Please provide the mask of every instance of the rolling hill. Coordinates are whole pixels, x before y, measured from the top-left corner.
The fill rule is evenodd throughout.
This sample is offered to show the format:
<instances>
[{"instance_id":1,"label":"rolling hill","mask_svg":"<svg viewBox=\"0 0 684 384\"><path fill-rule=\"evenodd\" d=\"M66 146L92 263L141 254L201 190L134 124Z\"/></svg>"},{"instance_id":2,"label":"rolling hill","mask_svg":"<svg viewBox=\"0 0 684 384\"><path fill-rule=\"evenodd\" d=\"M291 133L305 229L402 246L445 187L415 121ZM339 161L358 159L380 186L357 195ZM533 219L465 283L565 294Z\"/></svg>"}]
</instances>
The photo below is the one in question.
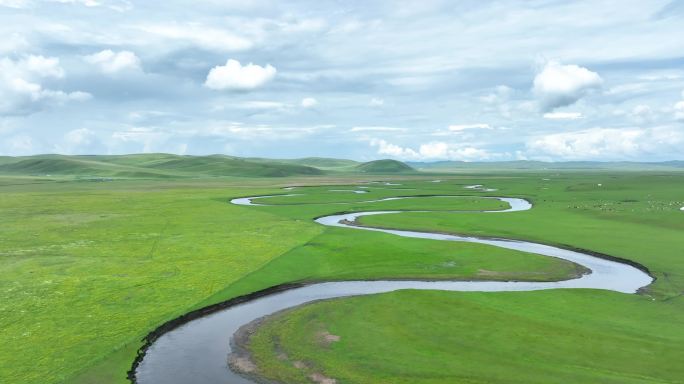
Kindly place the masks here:
<instances>
[{"instance_id":1,"label":"rolling hill","mask_svg":"<svg viewBox=\"0 0 684 384\"><path fill-rule=\"evenodd\" d=\"M485 162L441 161L435 162L405 162L389 159L378 160L362 163L352 160L314 157L289 159L243 158L225 155L194 156L159 153L116 155L77 155L73 156L52 154L16 157L0 156L0 175L52 177L101 178L189 178L212 177L278 177L332 174L410 174L423 171L433 174L462 173L492 170L542 171L547 170L567 171L588 170L635 170L684 171L684 161L651 162L603 162L583 161L561 162L521 161Z\"/></svg>"},{"instance_id":2,"label":"rolling hill","mask_svg":"<svg viewBox=\"0 0 684 384\"><path fill-rule=\"evenodd\" d=\"M354 169L359 172L368 173L402 173L415 172L415 169L408 165L400 161L389 159L383 159L368 162L357 165Z\"/></svg>"},{"instance_id":3,"label":"rolling hill","mask_svg":"<svg viewBox=\"0 0 684 384\"><path fill-rule=\"evenodd\" d=\"M515 161L481 162L447 161L425 162L408 162L409 165L419 170L433 172L455 172L467 170L681 170L684 166L684 161L648 162L634 162L622 161L618 162L584 161L548 162L541 161L521 160Z\"/></svg>"},{"instance_id":4,"label":"rolling hill","mask_svg":"<svg viewBox=\"0 0 684 384\"><path fill-rule=\"evenodd\" d=\"M325 173L318 168L295 164L287 164L276 161L250 161L245 159L221 155L201 156L183 156L167 154L137 154L116 156L102 155L73 156L57 155L43 155L9 158L4 158L0 165L0 174L44 176L67 176L109 178L158 178L181 177L214 177L229 176L252 177L279 177L299 175L319 175Z\"/></svg>"}]
</instances>

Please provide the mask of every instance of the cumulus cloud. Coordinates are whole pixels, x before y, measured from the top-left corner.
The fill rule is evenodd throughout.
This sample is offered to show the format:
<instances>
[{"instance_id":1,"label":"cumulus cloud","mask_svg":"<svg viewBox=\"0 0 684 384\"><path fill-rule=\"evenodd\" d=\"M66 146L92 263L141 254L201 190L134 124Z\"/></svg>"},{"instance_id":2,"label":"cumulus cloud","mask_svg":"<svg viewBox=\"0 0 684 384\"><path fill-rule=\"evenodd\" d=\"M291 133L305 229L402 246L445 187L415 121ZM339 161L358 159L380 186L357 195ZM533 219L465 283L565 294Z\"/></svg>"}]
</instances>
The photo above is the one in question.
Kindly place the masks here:
<instances>
[{"instance_id":1,"label":"cumulus cloud","mask_svg":"<svg viewBox=\"0 0 684 384\"><path fill-rule=\"evenodd\" d=\"M556 61L548 61L534 79L533 88L533 92L538 99L540 107L543 112L550 112L556 108L573 104L593 90L601 87L603 80L597 73L576 65L564 65Z\"/></svg>"},{"instance_id":2,"label":"cumulus cloud","mask_svg":"<svg viewBox=\"0 0 684 384\"><path fill-rule=\"evenodd\" d=\"M64 71L59 62L59 58L51 57L38 56L30 55L19 64L24 66L26 71L33 73L41 77L49 77L60 78L64 77Z\"/></svg>"},{"instance_id":3,"label":"cumulus cloud","mask_svg":"<svg viewBox=\"0 0 684 384\"><path fill-rule=\"evenodd\" d=\"M90 99L91 95L82 91L68 92L43 88L41 81L46 78L64 78L64 71L60 66L58 58L38 56L32 55L16 61L6 58L0 59L0 106L0 114L7 115L24 115L34 113L51 104L59 104L71 101L82 101Z\"/></svg>"},{"instance_id":4,"label":"cumulus cloud","mask_svg":"<svg viewBox=\"0 0 684 384\"><path fill-rule=\"evenodd\" d=\"M309 108L314 107L319 104L318 103L318 101L314 98L308 97L302 99L300 105L304 108Z\"/></svg>"},{"instance_id":5,"label":"cumulus cloud","mask_svg":"<svg viewBox=\"0 0 684 384\"><path fill-rule=\"evenodd\" d=\"M91 55L85 56L85 60L90 63L97 65L102 72L110 74L123 71L138 70L140 69L140 60L136 55L136 54L130 51L121 51L117 52L107 49Z\"/></svg>"},{"instance_id":6,"label":"cumulus cloud","mask_svg":"<svg viewBox=\"0 0 684 384\"><path fill-rule=\"evenodd\" d=\"M567 160L583 160L588 159L601 160L637 158L644 155L659 156L663 154L676 153L684 143L684 132L673 127L664 126L649 128L595 128L573 132L569 132L546 135L532 139L526 145L528 154L534 157L544 157Z\"/></svg>"},{"instance_id":7,"label":"cumulus cloud","mask_svg":"<svg viewBox=\"0 0 684 384\"><path fill-rule=\"evenodd\" d=\"M211 69L205 81L205 86L211 89L218 90L250 90L258 88L264 85L273 79L277 72L276 68L269 64L264 67L250 63L243 67L238 60L229 59L224 66L217 66Z\"/></svg>"},{"instance_id":8,"label":"cumulus cloud","mask_svg":"<svg viewBox=\"0 0 684 384\"><path fill-rule=\"evenodd\" d=\"M450 143L442 142L430 142L419 145L418 149L414 149L393 144L381 139L374 139L370 141L371 146L377 147L377 154L399 158L405 160L458 160L462 161L485 160L492 158L492 155L488 151L470 146L461 146Z\"/></svg>"},{"instance_id":9,"label":"cumulus cloud","mask_svg":"<svg viewBox=\"0 0 684 384\"><path fill-rule=\"evenodd\" d=\"M573 120L582 119L583 117L582 113L576 112L548 112L543 115L544 119L559 120Z\"/></svg>"},{"instance_id":10,"label":"cumulus cloud","mask_svg":"<svg viewBox=\"0 0 684 384\"><path fill-rule=\"evenodd\" d=\"M399 158L406 159L415 159L419 158L419 154L411 148L405 148L398 145L393 144L381 139L374 139L370 141L371 146L377 147L377 153L381 155L386 155Z\"/></svg>"}]
</instances>

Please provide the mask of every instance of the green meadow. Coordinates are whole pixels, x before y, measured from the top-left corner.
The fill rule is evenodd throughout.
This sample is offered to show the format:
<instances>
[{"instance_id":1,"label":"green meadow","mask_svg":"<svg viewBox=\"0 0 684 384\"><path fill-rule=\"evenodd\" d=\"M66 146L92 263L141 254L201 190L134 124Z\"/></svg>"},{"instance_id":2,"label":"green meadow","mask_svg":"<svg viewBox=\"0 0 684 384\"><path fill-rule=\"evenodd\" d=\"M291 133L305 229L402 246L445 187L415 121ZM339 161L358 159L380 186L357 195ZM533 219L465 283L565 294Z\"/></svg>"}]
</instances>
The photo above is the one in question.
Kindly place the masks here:
<instances>
[{"instance_id":1,"label":"green meadow","mask_svg":"<svg viewBox=\"0 0 684 384\"><path fill-rule=\"evenodd\" d=\"M409 291L317 302L269 317L251 338L248 347L261 375L280 382L309 383L313 377L333 379L345 383L587 383L681 383L684 371L680 363L684 358L684 262L684 211L684 178L681 174L584 173L496 176L482 183L499 190L481 194L525 197L536 204L533 210L499 215L475 213L421 212L362 217L359 224L367 226L512 238L591 250L638 262L647 267L657 281L635 296L597 290L560 290L537 292L482 293ZM457 179L426 187L448 191L462 190L465 182ZM335 342L320 335L335 335Z\"/></svg>"},{"instance_id":2,"label":"green meadow","mask_svg":"<svg viewBox=\"0 0 684 384\"><path fill-rule=\"evenodd\" d=\"M550 281L575 277L584 270L566 261L480 245L401 238L387 234L323 227L312 219L336 212L372 210L418 210L425 211L362 218L362 225L506 237L593 250L644 264L658 280L637 296L590 290L504 293L402 292L313 303L273 317L253 336L249 346L263 376L289 382L310 383L309 373L316 371L345 383L446 382L481 383L536 382L681 383L684 333L684 236L684 173L669 170L660 172L598 171L490 171L457 175L426 175L391 164L369 165L351 172L358 164L317 159L289 163L278 178L210 175L230 165L251 168L263 160L200 161L181 171L171 168L168 158L116 159L115 171L107 175L99 158L88 172L70 171L48 176L43 169L31 173L13 163L0 178L0 313L0 383L124 383L142 337L155 327L190 310L283 283L360 279L437 279ZM477 198L484 195L525 197L535 203L531 211L491 215L469 211L506 209L498 200ZM268 199L269 206L237 206L229 204L230 198L274 194L298 194ZM323 331L341 336L339 342L321 343L318 335ZM494 193L463 188L476 183L499 189ZM411 199L370 202L393 196L417 196ZM313 167L322 163L329 168L317 172L295 167ZM293 360L305 361L306 369L293 368ZM288 358L277 359L278 351L286 351ZM303 186L284 192L283 186ZM279 164L267 163L268 173ZM467 196L446 199L435 195ZM367 182L381 180L400 185Z\"/></svg>"}]
</instances>

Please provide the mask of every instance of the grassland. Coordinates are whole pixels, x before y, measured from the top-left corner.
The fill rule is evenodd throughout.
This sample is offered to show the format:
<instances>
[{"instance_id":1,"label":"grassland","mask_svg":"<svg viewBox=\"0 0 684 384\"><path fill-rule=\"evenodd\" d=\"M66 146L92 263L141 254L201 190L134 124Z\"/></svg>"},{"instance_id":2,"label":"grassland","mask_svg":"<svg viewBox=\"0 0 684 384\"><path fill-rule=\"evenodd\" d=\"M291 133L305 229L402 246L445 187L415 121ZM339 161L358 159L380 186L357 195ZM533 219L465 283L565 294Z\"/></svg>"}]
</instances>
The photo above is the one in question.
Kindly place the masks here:
<instances>
[{"instance_id":1,"label":"grassland","mask_svg":"<svg viewBox=\"0 0 684 384\"><path fill-rule=\"evenodd\" d=\"M447 243L318 226L311 219L335 212L375 209L444 211L503 208L497 200L428 197L432 195L505 195L526 197L536 203L532 211L498 215L430 212L363 218L363 224L520 238L585 248L638 261L650 268L658 279L651 289L637 297L597 291L494 294L407 292L316 304L288 315L288 319L265 328L254 348L266 376L275 367L272 342L277 334L280 346L324 371L355 382L397 382L398 373L415 381L503 382L503 376L522 371L515 380L533 382L551 372L570 382L608 382L609 366L634 382L674 382L683 353L672 344L681 343L684 281L684 244L680 235L684 226L682 173L554 173L538 173L441 176L441 184L419 175L369 176L342 174L279 178L171 177L145 180L117 179L106 182L80 181L70 176L21 175L0 177L0 213L4 219L0 231L0 360L0 383L123 383L141 337L157 325L192 309L286 282L380 278L546 280L567 278L579 273L572 263L475 244ZM342 342L329 346L300 342L308 337L311 317L322 319L317 325L342 336ZM268 207L239 207L226 203L232 197L288 193L303 195L271 198ZM146 157L116 160L122 165L139 167L142 161L166 161ZM538 354L526 359L531 336L543 346ZM463 188L470 184L484 184L500 191L484 193ZM419 195L424 197L369 203L385 197ZM326 185L283 191L281 186ZM555 348L561 348L565 360L552 359ZM469 377L454 375L466 364ZM379 179L392 181L392 185L366 182ZM582 354L595 348L598 352L589 359ZM301 371L288 378L303 382ZM644 363L629 365L629 356ZM420 350L406 348L420 341ZM428 371L445 373L435 379ZM352 193L366 186L369 193ZM466 348L470 355L455 354Z\"/></svg>"},{"instance_id":2,"label":"grassland","mask_svg":"<svg viewBox=\"0 0 684 384\"><path fill-rule=\"evenodd\" d=\"M236 208L225 203L225 191L218 184L204 183L189 185L161 183L109 183L71 182L3 186L0 204L3 222L0 232L0 255L2 259L0 278L0 336L1 352L0 383L44 383L61 381L93 362L138 338L156 324L168 318L182 314L187 308L295 246L300 245L321 231L307 223L295 222L264 212L239 215Z\"/></svg>"},{"instance_id":3,"label":"grassland","mask_svg":"<svg viewBox=\"0 0 684 384\"><path fill-rule=\"evenodd\" d=\"M684 373L682 354L684 313L681 302L655 303L644 297L586 290L516 293L486 293L403 291L387 294L321 302L270 318L251 339L250 348L259 367L271 378L289 383L311 383L310 375L318 373L342 383L595 383L680 383ZM325 335L336 335L340 341L326 341Z\"/></svg>"},{"instance_id":4,"label":"grassland","mask_svg":"<svg viewBox=\"0 0 684 384\"><path fill-rule=\"evenodd\" d=\"M330 279L421 278L513 278L542 280L572 276L578 272L573 264L522 253L491 250L482 245L440 244L423 240L364 234L319 226L311 220L332 210L393 209L496 209L502 207L496 200L427 198L371 203L361 201L407 193L382 184L367 184L369 193L333 192L329 189L350 189L357 176L272 179L217 178L205 179L80 181L69 178L24 176L0 177L2 226L0 230L0 303L1 383L123 383L141 337L154 327L189 310L277 284L293 281L316 281ZM335 187L301 188L319 203L274 207L241 207L228 204L229 198L250 195L282 193L281 186L318 183L343 184ZM427 188L425 195L444 193ZM331 201L349 203L331 205Z\"/></svg>"},{"instance_id":5,"label":"grassland","mask_svg":"<svg viewBox=\"0 0 684 384\"><path fill-rule=\"evenodd\" d=\"M684 253L684 214L680 209L684 204L684 177L677 173L555 173L495 176L482 183L500 190L489 194L523 196L535 202L534 210L501 215L434 212L362 217L363 225L517 238L558 245L588 249L636 261L648 267L658 280L640 295L626 295L596 290L567 290L515 293L459 293L412 291L328 301L307 305L272 317L263 324L248 344L262 376L291 383L309 383L313 373L347 383L449 383L681 383L684 371L679 362L684 360L684 349L680 348L684 337L684 265L681 257ZM423 188L453 192L463 190L464 180L446 180L437 187L430 185ZM320 335L339 335L339 342L331 342ZM402 186L421 188L421 182L407 182Z\"/></svg>"}]
</instances>

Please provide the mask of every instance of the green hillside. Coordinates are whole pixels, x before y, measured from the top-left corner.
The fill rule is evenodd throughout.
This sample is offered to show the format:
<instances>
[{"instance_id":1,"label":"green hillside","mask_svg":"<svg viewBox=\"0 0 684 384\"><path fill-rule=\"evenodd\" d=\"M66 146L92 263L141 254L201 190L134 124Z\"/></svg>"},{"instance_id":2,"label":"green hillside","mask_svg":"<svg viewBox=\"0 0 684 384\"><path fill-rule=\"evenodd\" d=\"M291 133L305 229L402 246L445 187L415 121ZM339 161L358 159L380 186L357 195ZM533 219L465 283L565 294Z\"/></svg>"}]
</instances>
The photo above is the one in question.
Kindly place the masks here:
<instances>
[{"instance_id":1,"label":"green hillside","mask_svg":"<svg viewBox=\"0 0 684 384\"><path fill-rule=\"evenodd\" d=\"M167 154L135 154L114 156L104 155L71 156L57 155L41 155L24 157L4 158L0 159L0 174L13 175L94 177L129 178L205 177L235 176L248 177L278 177L302 175L316 175L323 174L322 170L308 166L293 164L286 164L275 161L254 161L222 155L200 156L183 156Z\"/></svg>"},{"instance_id":2,"label":"green hillside","mask_svg":"<svg viewBox=\"0 0 684 384\"><path fill-rule=\"evenodd\" d=\"M293 164L296 164L308 166L325 169L331 169L350 168L355 166L359 164L358 162L352 160L344 159L327 158L313 157L306 158L286 160L279 160L281 161Z\"/></svg>"},{"instance_id":3,"label":"green hillside","mask_svg":"<svg viewBox=\"0 0 684 384\"><path fill-rule=\"evenodd\" d=\"M161 173L153 172L145 172L145 170L140 168L75 157L65 156L54 155L50 156L39 156L24 158L18 158L16 161L0 164L0 174L25 175L38 175L42 176L63 175L107 177L126 177L137 176L135 177L156 176L161 177L166 175ZM121 176L123 173L130 176Z\"/></svg>"},{"instance_id":4,"label":"green hillside","mask_svg":"<svg viewBox=\"0 0 684 384\"><path fill-rule=\"evenodd\" d=\"M355 168L356 171L367 173L404 173L416 171L412 167L402 162L396 160L386 159L382 159L368 162L357 165Z\"/></svg>"},{"instance_id":5,"label":"green hillside","mask_svg":"<svg viewBox=\"0 0 684 384\"><path fill-rule=\"evenodd\" d=\"M285 164L274 161L267 162L251 161L249 160L219 155L214 155L210 156L184 156L180 158L165 160L148 166L157 169L170 170L216 176L240 176L279 177L295 175L315 175L324 174L321 170L313 167L291 164Z\"/></svg>"}]
</instances>

